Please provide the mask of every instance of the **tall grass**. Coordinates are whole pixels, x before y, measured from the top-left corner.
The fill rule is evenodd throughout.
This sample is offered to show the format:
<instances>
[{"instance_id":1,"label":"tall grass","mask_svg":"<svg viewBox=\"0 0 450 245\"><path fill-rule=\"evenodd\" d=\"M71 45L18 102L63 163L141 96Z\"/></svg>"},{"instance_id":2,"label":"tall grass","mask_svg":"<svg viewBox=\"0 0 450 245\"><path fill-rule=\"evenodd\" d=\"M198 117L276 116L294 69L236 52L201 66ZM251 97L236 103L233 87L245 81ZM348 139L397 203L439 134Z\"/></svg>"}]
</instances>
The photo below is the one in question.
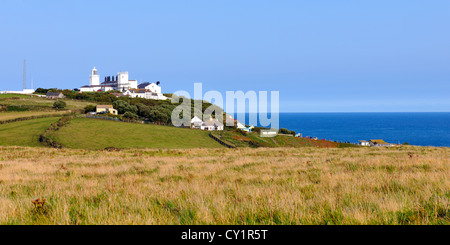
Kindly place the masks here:
<instances>
[{"instance_id":1,"label":"tall grass","mask_svg":"<svg viewBox=\"0 0 450 245\"><path fill-rule=\"evenodd\" d=\"M449 148L409 147L394 148L292 148L188 149L182 150L134 149L115 151L106 151L13 147L0 147L0 224L450 224L449 207L450 189ZM38 198L47 200L43 208L36 208L32 201Z\"/></svg>"}]
</instances>

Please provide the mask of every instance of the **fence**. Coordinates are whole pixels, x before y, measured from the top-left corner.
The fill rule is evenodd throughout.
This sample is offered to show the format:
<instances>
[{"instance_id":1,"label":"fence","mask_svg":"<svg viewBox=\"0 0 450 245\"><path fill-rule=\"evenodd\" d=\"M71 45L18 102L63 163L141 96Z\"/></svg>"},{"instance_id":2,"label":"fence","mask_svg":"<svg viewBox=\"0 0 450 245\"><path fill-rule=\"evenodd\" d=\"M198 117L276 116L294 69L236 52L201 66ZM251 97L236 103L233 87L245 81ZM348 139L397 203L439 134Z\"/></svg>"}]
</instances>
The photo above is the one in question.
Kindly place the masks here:
<instances>
[{"instance_id":1,"label":"fence","mask_svg":"<svg viewBox=\"0 0 450 245\"><path fill-rule=\"evenodd\" d=\"M236 148L236 147L229 144L223 141L215 136L211 133L209 133L209 136L222 145L227 147L230 148Z\"/></svg>"}]
</instances>

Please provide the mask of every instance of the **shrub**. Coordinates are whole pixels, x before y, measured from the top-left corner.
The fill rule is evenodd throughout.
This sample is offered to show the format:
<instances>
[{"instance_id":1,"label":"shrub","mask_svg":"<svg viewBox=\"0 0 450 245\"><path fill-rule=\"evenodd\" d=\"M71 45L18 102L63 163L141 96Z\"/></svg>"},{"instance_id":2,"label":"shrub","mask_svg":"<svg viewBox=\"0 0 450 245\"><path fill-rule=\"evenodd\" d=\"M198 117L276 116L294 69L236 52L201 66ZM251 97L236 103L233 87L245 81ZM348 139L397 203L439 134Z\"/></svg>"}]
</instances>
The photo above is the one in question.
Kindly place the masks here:
<instances>
[{"instance_id":1,"label":"shrub","mask_svg":"<svg viewBox=\"0 0 450 245\"><path fill-rule=\"evenodd\" d=\"M86 113L91 112L95 112L96 110L96 106L94 105L88 105L84 108L84 112Z\"/></svg>"},{"instance_id":2,"label":"shrub","mask_svg":"<svg viewBox=\"0 0 450 245\"><path fill-rule=\"evenodd\" d=\"M124 118L132 120L137 120L139 118L135 113L128 111L124 113L123 118Z\"/></svg>"},{"instance_id":3,"label":"shrub","mask_svg":"<svg viewBox=\"0 0 450 245\"><path fill-rule=\"evenodd\" d=\"M62 109L66 107L66 103L65 102L61 100L58 100L54 102L53 107L54 108L58 109Z\"/></svg>"},{"instance_id":4,"label":"shrub","mask_svg":"<svg viewBox=\"0 0 450 245\"><path fill-rule=\"evenodd\" d=\"M123 113L129 112L133 114L136 114L138 111L137 107L135 105L131 105L127 102L123 100L116 100L118 101L114 101L113 104L114 109L117 109L119 114L125 114Z\"/></svg>"},{"instance_id":5,"label":"shrub","mask_svg":"<svg viewBox=\"0 0 450 245\"><path fill-rule=\"evenodd\" d=\"M295 131L291 131L285 128L280 128L279 131L279 133L284 134L291 134L295 136L296 132Z\"/></svg>"}]
</instances>

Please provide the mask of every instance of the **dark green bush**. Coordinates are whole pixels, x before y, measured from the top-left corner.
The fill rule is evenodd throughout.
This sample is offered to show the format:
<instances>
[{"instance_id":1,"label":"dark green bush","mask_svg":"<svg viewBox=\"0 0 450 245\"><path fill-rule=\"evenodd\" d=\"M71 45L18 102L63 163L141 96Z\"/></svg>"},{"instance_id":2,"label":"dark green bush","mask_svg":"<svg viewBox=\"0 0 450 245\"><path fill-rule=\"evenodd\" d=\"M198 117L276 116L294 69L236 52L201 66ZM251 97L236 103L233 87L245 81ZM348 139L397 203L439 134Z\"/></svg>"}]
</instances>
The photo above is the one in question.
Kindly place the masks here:
<instances>
[{"instance_id":1,"label":"dark green bush","mask_svg":"<svg viewBox=\"0 0 450 245\"><path fill-rule=\"evenodd\" d=\"M53 107L53 108L60 109L64 109L66 107L66 103L65 102L61 100L58 100L54 102Z\"/></svg>"}]
</instances>

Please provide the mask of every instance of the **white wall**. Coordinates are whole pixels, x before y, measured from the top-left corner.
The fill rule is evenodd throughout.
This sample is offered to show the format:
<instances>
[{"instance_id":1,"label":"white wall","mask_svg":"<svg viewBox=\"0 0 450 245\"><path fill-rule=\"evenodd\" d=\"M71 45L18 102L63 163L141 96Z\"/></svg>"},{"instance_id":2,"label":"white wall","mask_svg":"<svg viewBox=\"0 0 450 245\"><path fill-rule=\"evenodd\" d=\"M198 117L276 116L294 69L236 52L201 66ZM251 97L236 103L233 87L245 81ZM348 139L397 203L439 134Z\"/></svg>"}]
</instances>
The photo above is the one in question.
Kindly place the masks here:
<instances>
[{"instance_id":1,"label":"white wall","mask_svg":"<svg viewBox=\"0 0 450 245\"><path fill-rule=\"evenodd\" d=\"M134 80L130 80L129 83L129 88L137 89L138 87L138 81Z\"/></svg>"},{"instance_id":2,"label":"white wall","mask_svg":"<svg viewBox=\"0 0 450 245\"><path fill-rule=\"evenodd\" d=\"M129 77L128 72L119 72L118 75L118 89L120 90L129 88Z\"/></svg>"},{"instance_id":3,"label":"white wall","mask_svg":"<svg viewBox=\"0 0 450 245\"><path fill-rule=\"evenodd\" d=\"M90 84L91 86L94 85L99 85L100 83L100 77L97 70L94 68L91 72L90 80Z\"/></svg>"}]
</instances>

